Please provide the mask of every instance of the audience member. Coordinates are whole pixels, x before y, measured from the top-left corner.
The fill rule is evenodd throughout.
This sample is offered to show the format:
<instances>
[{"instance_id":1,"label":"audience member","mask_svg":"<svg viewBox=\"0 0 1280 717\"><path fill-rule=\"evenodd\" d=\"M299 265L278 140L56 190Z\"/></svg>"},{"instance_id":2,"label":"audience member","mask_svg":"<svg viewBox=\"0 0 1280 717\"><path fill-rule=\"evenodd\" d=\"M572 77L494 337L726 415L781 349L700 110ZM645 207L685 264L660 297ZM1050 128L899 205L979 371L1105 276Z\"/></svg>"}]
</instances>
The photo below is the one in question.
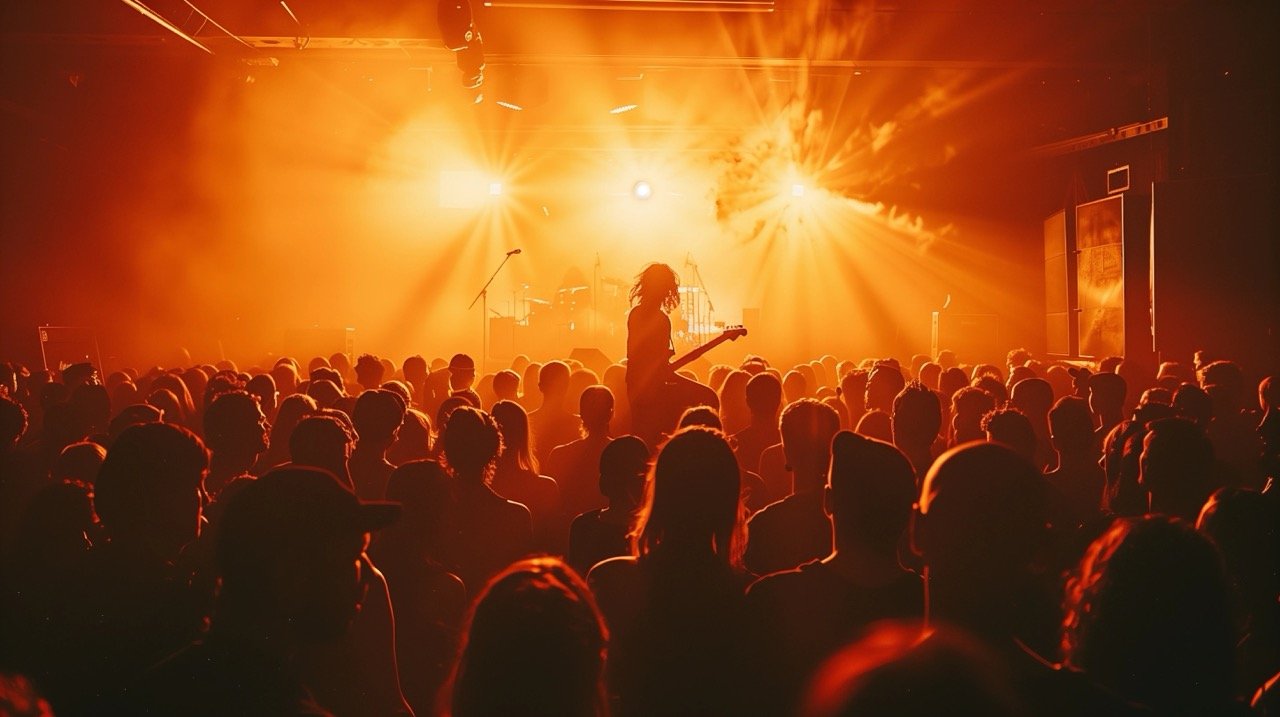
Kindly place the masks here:
<instances>
[{"instance_id":1,"label":"audience member","mask_svg":"<svg viewBox=\"0 0 1280 717\"><path fill-rule=\"evenodd\" d=\"M723 434L711 429L692 427L676 432L660 450L640 517L632 556L612 558L593 567L587 579L609 626L611 637L608 672L619 715L688 714L737 714L747 709L743 679L748 667L744 649L743 591L750 576L740 568L744 542L739 467Z\"/></svg>"},{"instance_id":2,"label":"audience member","mask_svg":"<svg viewBox=\"0 0 1280 717\"><path fill-rule=\"evenodd\" d=\"M782 449L792 477L790 496L764 507L750 519L745 563L748 570L760 575L794 568L802 563L825 556L831 552L831 524L823 509L823 492L831 462L831 441L839 429L838 415L832 409L813 399L802 399L787 406L781 417Z\"/></svg>"},{"instance_id":3,"label":"audience member","mask_svg":"<svg viewBox=\"0 0 1280 717\"><path fill-rule=\"evenodd\" d=\"M923 618L923 587L919 576L900 566L897 550L906 530L916 493L914 472L904 454L890 445L843 430L832 440L830 482L824 491L824 508L831 519L834 548L826 557L759 579L748 588L747 601L756 642L753 651L758 674L756 701L768 707L758 711L763 714L784 714L795 702L809 675L829 655L875 621L889 618L916 619Z\"/></svg>"},{"instance_id":4,"label":"audience member","mask_svg":"<svg viewBox=\"0 0 1280 717\"><path fill-rule=\"evenodd\" d=\"M531 514L535 543L540 549L563 551L564 525L561 517L562 491L554 479L538 473L538 466L532 454L527 413L519 404L511 401L500 401L494 405L492 415L501 432L503 446L498 458L491 486L498 495L526 506Z\"/></svg>"},{"instance_id":5,"label":"audience member","mask_svg":"<svg viewBox=\"0 0 1280 717\"><path fill-rule=\"evenodd\" d=\"M494 492L490 486L498 457L502 449L502 437L497 424L491 416L473 407L463 406L453 411L444 426L441 441L447 468L453 478L453 498L446 516L446 562L471 590L476 590L513 561L527 555L534 547L531 514L526 506L507 500Z\"/></svg>"},{"instance_id":6,"label":"audience member","mask_svg":"<svg viewBox=\"0 0 1280 717\"><path fill-rule=\"evenodd\" d=\"M597 563L608 558L630 554L631 531L644 500L649 452L642 440L630 434L609 441L599 457L599 491L609 502L604 508L587 511L575 517L569 529L568 561L579 573L586 574Z\"/></svg>"}]
</instances>

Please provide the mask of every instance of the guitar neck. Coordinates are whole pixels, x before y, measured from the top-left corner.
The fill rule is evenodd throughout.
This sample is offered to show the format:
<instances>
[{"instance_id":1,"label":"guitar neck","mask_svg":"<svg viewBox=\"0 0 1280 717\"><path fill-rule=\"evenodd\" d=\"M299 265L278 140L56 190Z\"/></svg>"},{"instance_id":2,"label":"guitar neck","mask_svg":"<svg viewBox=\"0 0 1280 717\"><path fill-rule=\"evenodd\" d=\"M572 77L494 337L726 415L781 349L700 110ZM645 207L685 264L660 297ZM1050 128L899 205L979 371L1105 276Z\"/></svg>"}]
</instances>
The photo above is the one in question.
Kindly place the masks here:
<instances>
[{"instance_id":1,"label":"guitar neck","mask_svg":"<svg viewBox=\"0 0 1280 717\"><path fill-rule=\"evenodd\" d=\"M688 364L696 360L717 346L731 338L729 335L723 334L715 338L683 355L671 361L669 365L672 372L676 371Z\"/></svg>"}]
</instances>

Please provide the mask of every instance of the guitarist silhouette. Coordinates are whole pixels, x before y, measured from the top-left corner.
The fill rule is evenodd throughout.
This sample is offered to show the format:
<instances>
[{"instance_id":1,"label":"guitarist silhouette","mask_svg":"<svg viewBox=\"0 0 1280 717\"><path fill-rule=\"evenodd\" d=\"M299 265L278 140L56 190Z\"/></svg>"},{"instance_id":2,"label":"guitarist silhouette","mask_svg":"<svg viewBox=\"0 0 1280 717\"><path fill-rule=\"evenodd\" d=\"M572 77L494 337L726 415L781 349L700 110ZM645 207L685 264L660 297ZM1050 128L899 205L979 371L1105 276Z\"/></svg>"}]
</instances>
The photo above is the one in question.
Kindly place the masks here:
<instances>
[{"instance_id":1,"label":"guitarist silhouette","mask_svg":"<svg viewBox=\"0 0 1280 717\"><path fill-rule=\"evenodd\" d=\"M676 370L725 340L735 339L746 333L745 328L730 329L723 335L674 362L671 360L675 353L671 337L672 327L668 312L680 306L679 277L668 264L654 263L645 267L630 290L629 296L632 306L628 318L626 385L632 413L632 432L642 438L650 448L655 450L662 435L671 432L684 409L695 405L708 405L718 409L718 397L709 387L676 374Z\"/></svg>"}]
</instances>

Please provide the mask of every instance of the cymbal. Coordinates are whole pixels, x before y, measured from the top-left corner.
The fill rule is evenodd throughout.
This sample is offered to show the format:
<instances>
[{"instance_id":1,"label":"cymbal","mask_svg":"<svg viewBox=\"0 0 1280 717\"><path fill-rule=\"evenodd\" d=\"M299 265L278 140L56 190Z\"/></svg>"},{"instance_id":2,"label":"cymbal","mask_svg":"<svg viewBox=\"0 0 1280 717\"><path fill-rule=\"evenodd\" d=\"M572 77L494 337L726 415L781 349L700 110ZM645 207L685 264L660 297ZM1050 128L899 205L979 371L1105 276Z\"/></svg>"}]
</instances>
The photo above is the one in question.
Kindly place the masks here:
<instances>
[{"instance_id":1,"label":"cymbal","mask_svg":"<svg viewBox=\"0 0 1280 717\"><path fill-rule=\"evenodd\" d=\"M547 306L551 305L550 301L534 298L525 299L526 303Z\"/></svg>"},{"instance_id":2,"label":"cymbal","mask_svg":"<svg viewBox=\"0 0 1280 717\"><path fill-rule=\"evenodd\" d=\"M576 293L581 291L585 291L589 289L589 287L585 285L580 285L582 286L578 286L563 288L558 290L557 293Z\"/></svg>"}]
</instances>

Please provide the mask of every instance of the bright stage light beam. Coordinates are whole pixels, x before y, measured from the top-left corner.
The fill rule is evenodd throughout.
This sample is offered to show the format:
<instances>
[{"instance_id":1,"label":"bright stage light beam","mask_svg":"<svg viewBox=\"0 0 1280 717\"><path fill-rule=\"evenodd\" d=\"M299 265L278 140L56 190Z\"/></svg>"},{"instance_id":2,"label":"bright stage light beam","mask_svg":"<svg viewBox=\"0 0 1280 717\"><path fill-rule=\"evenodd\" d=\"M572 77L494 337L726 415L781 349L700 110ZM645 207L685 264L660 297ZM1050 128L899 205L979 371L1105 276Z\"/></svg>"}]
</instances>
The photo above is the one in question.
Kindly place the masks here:
<instances>
[{"instance_id":1,"label":"bright stage light beam","mask_svg":"<svg viewBox=\"0 0 1280 717\"><path fill-rule=\"evenodd\" d=\"M489 192L490 196L498 196L502 195L503 191L503 186L501 182L493 181L489 183Z\"/></svg>"},{"instance_id":2,"label":"bright stage light beam","mask_svg":"<svg viewBox=\"0 0 1280 717\"><path fill-rule=\"evenodd\" d=\"M639 180L633 185L632 192L633 196L639 200L646 200L652 197L653 191L652 187L647 180Z\"/></svg>"},{"instance_id":3,"label":"bright stage light beam","mask_svg":"<svg viewBox=\"0 0 1280 717\"><path fill-rule=\"evenodd\" d=\"M800 183L791 183L791 196L794 198L802 198L805 196L806 188L804 184Z\"/></svg>"},{"instance_id":4,"label":"bright stage light beam","mask_svg":"<svg viewBox=\"0 0 1280 717\"><path fill-rule=\"evenodd\" d=\"M624 104L611 108L609 111L610 114L617 115L632 111L638 108L638 104Z\"/></svg>"}]
</instances>

